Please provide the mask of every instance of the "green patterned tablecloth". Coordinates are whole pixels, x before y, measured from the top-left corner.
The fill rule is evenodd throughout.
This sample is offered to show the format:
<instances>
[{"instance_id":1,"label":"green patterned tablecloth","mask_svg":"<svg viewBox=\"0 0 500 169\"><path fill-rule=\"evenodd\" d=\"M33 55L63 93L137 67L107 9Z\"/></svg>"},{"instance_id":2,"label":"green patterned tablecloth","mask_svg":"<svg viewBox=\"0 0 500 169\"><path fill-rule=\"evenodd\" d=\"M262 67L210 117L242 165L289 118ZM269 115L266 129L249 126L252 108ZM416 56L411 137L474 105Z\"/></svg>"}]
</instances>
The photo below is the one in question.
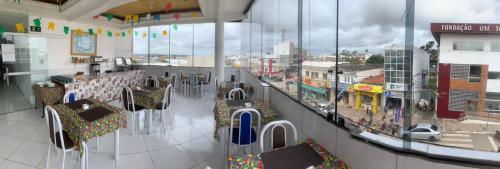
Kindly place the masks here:
<instances>
[{"instance_id":1,"label":"green patterned tablecloth","mask_svg":"<svg viewBox=\"0 0 500 169\"><path fill-rule=\"evenodd\" d=\"M219 140L218 129L222 127L230 127L231 119L231 114L236 110L242 107L232 107L228 106L226 100L217 100L214 109L214 117L216 125L215 126L214 139ZM278 114L271 110L268 105L267 105L262 101L255 99L254 99L250 101L254 102L253 103L252 108L257 109L258 109L262 119L261 120L261 127L270 122L278 119ZM238 125L238 121L235 118L235 124L233 125Z\"/></svg>"},{"instance_id":2,"label":"green patterned tablecloth","mask_svg":"<svg viewBox=\"0 0 500 169\"><path fill-rule=\"evenodd\" d=\"M165 90L165 88L158 88L157 90L151 91L141 90L149 93L146 95L139 95L134 92L137 90L133 90L134 94L134 100L135 104L146 108L147 109L156 109L156 105L162 101Z\"/></svg>"},{"instance_id":3,"label":"green patterned tablecloth","mask_svg":"<svg viewBox=\"0 0 500 169\"><path fill-rule=\"evenodd\" d=\"M37 86L39 85L34 85L32 88L34 93L37 105L43 105L41 104L49 105L53 105L59 102L63 98L64 94L64 88L60 86L56 85L55 87L47 87L46 85L43 87Z\"/></svg>"},{"instance_id":4,"label":"green patterned tablecloth","mask_svg":"<svg viewBox=\"0 0 500 169\"><path fill-rule=\"evenodd\" d=\"M306 142L322 157L324 161L321 165L315 166L315 169L350 169L350 167L342 161L329 153L328 151L318 144L312 139L308 138ZM228 159L228 169L264 169L264 167L261 160L260 155L253 155L249 155L231 156Z\"/></svg>"},{"instance_id":5,"label":"green patterned tablecloth","mask_svg":"<svg viewBox=\"0 0 500 169\"><path fill-rule=\"evenodd\" d=\"M163 88L169 87L168 86L171 82L171 78L162 78L160 79L159 80L159 86Z\"/></svg>"},{"instance_id":6,"label":"green patterned tablecloth","mask_svg":"<svg viewBox=\"0 0 500 169\"><path fill-rule=\"evenodd\" d=\"M244 84L244 88L243 90L245 91L246 95L250 95L253 93L253 89L250 84L249 84L245 82L236 82L224 81L220 81L218 85L218 91L217 95L219 99L223 99L228 96L230 91L236 86L237 88L239 85L239 83L243 83Z\"/></svg>"},{"instance_id":7,"label":"green patterned tablecloth","mask_svg":"<svg viewBox=\"0 0 500 169\"><path fill-rule=\"evenodd\" d=\"M58 104L53 107L59 115L64 131L66 131L71 139L76 143L77 141L79 144L78 149L82 141L87 142L95 137L106 135L105 134L113 132L121 128L127 128L127 123L125 110L98 101L93 99L86 99L94 103L89 108L99 107L101 106L113 112L113 113L106 116L95 121L91 122L86 121L80 116L78 114L84 111L82 108L74 110L63 104ZM83 153L83 149L79 149L81 154Z\"/></svg>"}]
</instances>

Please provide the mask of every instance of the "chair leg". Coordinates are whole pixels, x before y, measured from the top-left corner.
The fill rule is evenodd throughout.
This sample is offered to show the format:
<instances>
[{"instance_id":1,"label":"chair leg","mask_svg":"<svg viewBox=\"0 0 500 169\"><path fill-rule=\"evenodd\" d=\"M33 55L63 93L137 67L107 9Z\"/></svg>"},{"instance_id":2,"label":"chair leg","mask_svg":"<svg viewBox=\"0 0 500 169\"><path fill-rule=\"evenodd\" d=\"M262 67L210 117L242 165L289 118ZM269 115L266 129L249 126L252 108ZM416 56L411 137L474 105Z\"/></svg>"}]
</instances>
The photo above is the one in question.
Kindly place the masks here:
<instances>
[{"instance_id":1,"label":"chair leg","mask_svg":"<svg viewBox=\"0 0 500 169\"><path fill-rule=\"evenodd\" d=\"M135 117L136 115L133 111L132 116L132 136L136 135L135 134L135 124L136 126L135 121Z\"/></svg>"},{"instance_id":2,"label":"chair leg","mask_svg":"<svg viewBox=\"0 0 500 169\"><path fill-rule=\"evenodd\" d=\"M166 121L164 118L163 120L164 116L160 117L162 118L162 122L163 126L164 133L166 133ZM165 111L162 111L162 115L163 113Z\"/></svg>"},{"instance_id":3,"label":"chair leg","mask_svg":"<svg viewBox=\"0 0 500 169\"><path fill-rule=\"evenodd\" d=\"M99 141L99 137L96 137L96 146L98 152L100 150Z\"/></svg>"},{"instance_id":4,"label":"chair leg","mask_svg":"<svg viewBox=\"0 0 500 169\"><path fill-rule=\"evenodd\" d=\"M49 165L51 150L51 146L53 145L49 143L47 155L46 168L47 169L48 169Z\"/></svg>"},{"instance_id":5,"label":"chair leg","mask_svg":"<svg viewBox=\"0 0 500 169\"><path fill-rule=\"evenodd\" d=\"M173 124L173 118L171 113L170 108L167 108L167 111L169 115L170 120L170 124Z\"/></svg>"},{"instance_id":6,"label":"chair leg","mask_svg":"<svg viewBox=\"0 0 500 169\"><path fill-rule=\"evenodd\" d=\"M64 153L63 151L63 158L61 166L61 169L64 169L64 166L66 157L66 153L63 149Z\"/></svg>"}]
</instances>

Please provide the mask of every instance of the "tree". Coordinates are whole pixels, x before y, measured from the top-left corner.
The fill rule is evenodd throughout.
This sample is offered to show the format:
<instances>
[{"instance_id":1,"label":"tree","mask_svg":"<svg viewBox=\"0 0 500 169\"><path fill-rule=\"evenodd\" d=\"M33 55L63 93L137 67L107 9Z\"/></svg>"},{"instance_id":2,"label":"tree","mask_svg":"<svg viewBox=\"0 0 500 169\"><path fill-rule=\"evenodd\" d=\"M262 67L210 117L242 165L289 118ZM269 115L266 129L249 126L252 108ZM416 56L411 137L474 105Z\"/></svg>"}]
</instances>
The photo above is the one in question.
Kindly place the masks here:
<instances>
[{"instance_id":1,"label":"tree","mask_svg":"<svg viewBox=\"0 0 500 169\"><path fill-rule=\"evenodd\" d=\"M430 41L428 42L427 43L427 44L421 46L420 49L424 50L424 51L430 55L430 63L433 64L437 64L438 60L438 51L436 47L435 49L435 43L434 41Z\"/></svg>"},{"instance_id":2,"label":"tree","mask_svg":"<svg viewBox=\"0 0 500 169\"><path fill-rule=\"evenodd\" d=\"M356 51L342 50L341 55L345 57L339 59L344 62L348 62L352 64L361 64L362 62L362 60L361 59L357 57L358 52Z\"/></svg>"},{"instance_id":3,"label":"tree","mask_svg":"<svg viewBox=\"0 0 500 169\"><path fill-rule=\"evenodd\" d=\"M384 58L383 56L379 54L375 54L375 55L370 56L366 61L367 64L371 64L380 65L384 64Z\"/></svg>"}]
</instances>

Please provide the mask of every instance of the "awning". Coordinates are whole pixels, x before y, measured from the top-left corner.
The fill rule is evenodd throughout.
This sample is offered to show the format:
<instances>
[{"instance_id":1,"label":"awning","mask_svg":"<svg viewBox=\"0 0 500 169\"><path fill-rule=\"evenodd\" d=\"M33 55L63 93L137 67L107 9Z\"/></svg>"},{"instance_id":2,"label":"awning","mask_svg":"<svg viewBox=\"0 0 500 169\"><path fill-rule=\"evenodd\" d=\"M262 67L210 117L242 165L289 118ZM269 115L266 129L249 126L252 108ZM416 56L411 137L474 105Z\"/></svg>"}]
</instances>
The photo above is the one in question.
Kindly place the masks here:
<instances>
[{"instance_id":1,"label":"awning","mask_svg":"<svg viewBox=\"0 0 500 169\"><path fill-rule=\"evenodd\" d=\"M316 93L322 94L326 94L327 92L327 90L322 88L318 88L313 86L310 86L306 84L302 84L303 89L304 89L315 92Z\"/></svg>"}]
</instances>

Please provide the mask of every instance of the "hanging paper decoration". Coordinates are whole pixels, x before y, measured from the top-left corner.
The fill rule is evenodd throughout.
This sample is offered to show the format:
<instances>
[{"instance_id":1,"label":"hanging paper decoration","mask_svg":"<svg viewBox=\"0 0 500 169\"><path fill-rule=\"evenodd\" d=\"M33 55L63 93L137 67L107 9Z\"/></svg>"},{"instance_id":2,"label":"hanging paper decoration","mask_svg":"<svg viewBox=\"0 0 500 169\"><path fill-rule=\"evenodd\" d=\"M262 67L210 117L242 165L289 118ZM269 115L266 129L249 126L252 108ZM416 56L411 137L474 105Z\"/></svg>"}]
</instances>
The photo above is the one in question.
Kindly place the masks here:
<instances>
[{"instance_id":1,"label":"hanging paper decoration","mask_svg":"<svg viewBox=\"0 0 500 169\"><path fill-rule=\"evenodd\" d=\"M64 31L65 35L68 35L70 28L66 26L64 26Z\"/></svg>"},{"instance_id":2,"label":"hanging paper decoration","mask_svg":"<svg viewBox=\"0 0 500 169\"><path fill-rule=\"evenodd\" d=\"M90 35L94 35L94 32L92 28L88 29L89 36Z\"/></svg>"},{"instance_id":3,"label":"hanging paper decoration","mask_svg":"<svg viewBox=\"0 0 500 169\"><path fill-rule=\"evenodd\" d=\"M146 38L147 37L147 33L143 33L143 38Z\"/></svg>"},{"instance_id":4,"label":"hanging paper decoration","mask_svg":"<svg viewBox=\"0 0 500 169\"><path fill-rule=\"evenodd\" d=\"M125 22L128 22L132 20L132 15L125 15Z\"/></svg>"},{"instance_id":5,"label":"hanging paper decoration","mask_svg":"<svg viewBox=\"0 0 500 169\"><path fill-rule=\"evenodd\" d=\"M177 24L174 24L173 27L174 30L178 30L178 28Z\"/></svg>"},{"instance_id":6,"label":"hanging paper decoration","mask_svg":"<svg viewBox=\"0 0 500 169\"><path fill-rule=\"evenodd\" d=\"M0 36L5 32L5 28L4 27L0 25Z\"/></svg>"},{"instance_id":7,"label":"hanging paper decoration","mask_svg":"<svg viewBox=\"0 0 500 169\"><path fill-rule=\"evenodd\" d=\"M138 32L136 30L134 33L135 36L138 36Z\"/></svg>"},{"instance_id":8,"label":"hanging paper decoration","mask_svg":"<svg viewBox=\"0 0 500 169\"><path fill-rule=\"evenodd\" d=\"M19 5L21 1L22 0L14 0L14 4L15 3L17 2Z\"/></svg>"},{"instance_id":9,"label":"hanging paper decoration","mask_svg":"<svg viewBox=\"0 0 500 169\"><path fill-rule=\"evenodd\" d=\"M151 14L149 13L146 15L146 19L149 21L151 17Z\"/></svg>"},{"instance_id":10,"label":"hanging paper decoration","mask_svg":"<svg viewBox=\"0 0 500 169\"><path fill-rule=\"evenodd\" d=\"M154 15L154 20L156 21L160 21L160 15Z\"/></svg>"},{"instance_id":11,"label":"hanging paper decoration","mask_svg":"<svg viewBox=\"0 0 500 169\"><path fill-rule=\"evenodd\" d=\"M125 37L126 33L125 32L121 32L121 36L124 37Z\"/></svg>"},{"instance_id":12,"label":"hanging paper decoration","mask_svg":"<svg viewBox=\"0 0 500 169\"><path fill-rule=\"evenodd\" d=\"M193 17L198 17L199 16L197 12L192 12L191 15Z\"/></svg>"},{"instance_id":13,"label":"hanging paper decoration","mask_svg":"<svg viewBox=\"0 0 500 169\"><path fill-rule=\"evenodd\" d=\"M111 31L107 31L107 33L108 37L112 37L113 33Z\"/></svg>"},{"instance_id":14,"label":"hanging paper decoration","mask_svg":"<svg viewBox=\"0 0 500 169\"><path fill-rule=\"evenodd\" d=\"M138 23L139 21L139 16L138 15L134 15L132 16L133 22L134 22Z\"/></svg>"},{"instance_id":15,"label":"hanging paper decoration","mask_svg":"<svg viewBox=\"0 0 500 169\"><path fill-rule=\"evenodd\" d=\"M83 31L81 29L77 29L76 32L77 35L82 36L83 35Z\"/></svg>"},{"instance_id":16,"label":"hanging paper decoration","mask_svg":"<svg viewBox=\"0 0 500 169\"><path fill-rule=\"evenodd\" d=\"M165 12L167 12L172 9L172 3L170 2L166 4L165 7Z\"/></svg>"},{"instance_id":17,"label":"hanging paper decoration","mask_svg":"<svg viewBox=\"0 0 500 169\"><path fill-rule=\"evenodd\" d=\"M128 35L131 35L132 33L132 29L129 28L128 31Z\"/></svg>"},{"instance_id":18,"label":"hanging paper decoration","mask_svg":"<svg viewBox=\"0 0 500 169\"><path fill-rule=\"evenodd\" d=\"M97 30L97 34L100 35L102 35L103 30L101 30L103 29L99 27Z\"/></svg>"},{"instance_id":19,"label":"hanging paper decoration","mask_svg":"<svg viewBox=\"0 0 500 169\"><path fill-rule=\"evenodd\" d=\"M95 20L98 20L99 19L99 15L95 15L97 16L93 16L94 21Z\"/></svg>"},{"instance_id":20,"label":"hanging paper decoration","mask_svg":"<svg viewBox=\"0 0 500 169\"><path fill-rule=\"evenodd\" d=\"M120 37L121 33L120 35L120 32L115 32L115 36L118 37Z\"/></svg>"},{"instance_id":21,"label":"hanging paper decoration","mask_svg":"<svg viewBox=\"0 0 500 169\"><path fill-rule=\"evenodd\" d=\"M180 14L179 13L175 13L174 16L175 20L178 21L180 17Z\"/></svg>"},{"instance_id":22,"label":"hanging paper decoration","mask_svg":"<svg viewBox=\"0 0 500 169\"><path fill-rule=\"evenodd\" d=\"M25 28L23 23L18 23L17 22L16 27L17 32L24 33L25 32Z\"/></svg>"},{"instance_id":23,"label":"hanging paper decoration","mask_svg":"<svg viewBox=\"0 0 500 169\"><path fill-rule=\"evenodd\" d=\"M37 18L33 20L33 22L36 27L40 27L41 25L41 19L39 18Z\"/></svg>"},{"instance_id":24,"label":"hanging paper decoration","mask_svg":"<svg viewBox=\"0 0 500 169\"><path fill-rule=\"evenodd\" d=\"M48 29L52 31L56 30L55 29L55 23L51 21L48 23Z\"/></svg>"},{"instance_id":25,"label":"hanging paper decoration","mask_svg":"<svg viewBox=\"0 0 500 169\"><path fill-rule=\"evenodd\" d=\"M163 32L163 36L167 36L168 34L168 33L165 29Z\"/></svg>"},{"instance_id":26,"label":"hanging paper decoration","mask_svg":"<svg viewBox=\"0 0 500 169\"><path fill-rule=\"evenodd\" d=\"M107 14L107 17L108 21L112 21L113 17L113 15L111 14Z\"/></svg>"},{"instance_id":27,"label":"hanging paper decoration","mask_svg":"<svg viewBox=\"0 0 500 169\"><path fill-rule=\"evenodd\" d=\"M152 33L153 40L154 39L156 39L157 35L156 33Z\"/></svg>"}]
</instances>

